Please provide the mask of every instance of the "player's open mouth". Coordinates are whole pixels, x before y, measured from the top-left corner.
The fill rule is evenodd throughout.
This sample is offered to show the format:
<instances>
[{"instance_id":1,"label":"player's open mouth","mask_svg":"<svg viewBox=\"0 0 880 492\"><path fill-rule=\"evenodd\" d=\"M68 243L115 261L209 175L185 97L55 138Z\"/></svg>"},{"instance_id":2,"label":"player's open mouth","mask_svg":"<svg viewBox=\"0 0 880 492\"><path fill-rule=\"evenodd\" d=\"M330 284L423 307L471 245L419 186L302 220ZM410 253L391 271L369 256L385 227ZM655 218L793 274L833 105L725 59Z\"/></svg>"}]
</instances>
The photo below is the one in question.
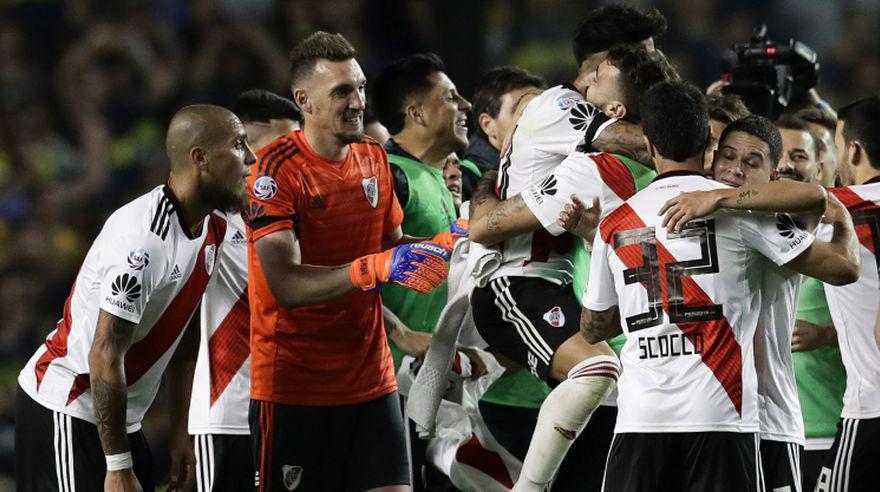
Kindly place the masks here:
<instances>
[{"instance_id":1,"label":"player's open mouth","mask_svg":"<svg viewBox=\"0 0 880 492\"><path fill-rule=\"evenodd\" d=\"M465 131L466 133L467 129L467 122L466 118L462 119L461 119L456 122L456 127Z\"/></svg>"},{"instance_id":2,"label":"player's open mouth","mask_svg":"<svg viewBox=\"0 0 880 492\"><path fill-rule=\"evenodd\" d=\"M803 181L803 177L801 175L793 173L780 173L776 176L778 180L786 180L799 181Z\"/></svg>"}]
</instances>

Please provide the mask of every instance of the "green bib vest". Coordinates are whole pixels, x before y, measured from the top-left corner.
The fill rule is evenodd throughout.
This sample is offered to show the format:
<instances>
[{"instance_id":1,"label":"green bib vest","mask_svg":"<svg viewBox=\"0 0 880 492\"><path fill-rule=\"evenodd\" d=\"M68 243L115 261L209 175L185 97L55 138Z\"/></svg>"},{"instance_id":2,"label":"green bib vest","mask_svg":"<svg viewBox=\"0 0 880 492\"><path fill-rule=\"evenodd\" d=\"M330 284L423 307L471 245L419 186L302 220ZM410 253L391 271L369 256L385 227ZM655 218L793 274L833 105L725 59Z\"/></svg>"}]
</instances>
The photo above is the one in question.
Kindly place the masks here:
<instances>
[{"instance_id":1,"label":"green bib vest","mask_svg":"<svg viewBox=\"0 0 880 492\"><path fill-rule=\"evenodd\" d=\"M415 160L393 154L388 154L388 160L395 165L405 174L408 183L409 197L405 207L402 228L404 234L417 237L430 237L447 230L457 217L451 194L446 187L442 171ZM428 294L422 294L398 285L386 284L381 285L382 302L411 330L431 333L447 300L447 284L445 282ZM399 368L403 355L393 342L389 341L396 369Z\"/></svg>"},{"instance_id":2,"label":"green bib vest","mask_svg":"<svg viewBox=\"0 0 880 492\"><path fill-rule=\"evenodd\" d=\"M831 437L835 436L843 404L843 397L846 381L846 374L838 346L825 346L810 351L792 353L798 392L804 421L806 437ZM831 324L832 320L824 293L823 284L814 278L805 277L801 290L796 319L816 324Z\"/></svg>"}]
</instances>

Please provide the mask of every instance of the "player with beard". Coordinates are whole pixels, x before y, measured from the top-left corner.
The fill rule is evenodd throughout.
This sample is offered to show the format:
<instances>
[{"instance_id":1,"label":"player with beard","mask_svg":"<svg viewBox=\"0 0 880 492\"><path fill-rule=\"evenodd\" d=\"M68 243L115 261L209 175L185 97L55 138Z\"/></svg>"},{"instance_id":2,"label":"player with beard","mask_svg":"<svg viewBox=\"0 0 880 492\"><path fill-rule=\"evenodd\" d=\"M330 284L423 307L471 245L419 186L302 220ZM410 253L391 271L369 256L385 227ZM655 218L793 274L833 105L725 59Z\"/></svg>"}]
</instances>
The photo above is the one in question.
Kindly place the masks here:
<instances>
[{"instance_id":1,"label":"player with beard","mask_svg":"<svg viewBox=\"0 0 880 492\"><path fill-rule=\"evenodd\" d=\"M782 144L782 155L776 166L775 179L790 180L812 183L821 183L824 164L819 158L821 142L808 123L795 117L786 115L777 120L776 125L780 132Z\"/></svg>"},{"instance_id":2,"label":"player with beard","mask_svg":"<svg viewBox=\"0 0 880 492\"><path fill-rule=\"evenodd\" d=\"M763 479L767 492L787 487L796 491L803 481L800 460L805 442L805 432L795 375L794 358L792 354L792 335L803 281L796 271L773 264L766 264L762 285L761 311L755 346L755 354L758 379L759 411ZM804 223L807 230L814 230L823 211L827 221L835 224L835 233L829 244L817 239L810 248L821 248L814 261L826 267L824 271L816 270L813 279L834 282L840 271L848 269L855 274L857 261L855 235L845 209L833 196L828 198L828 209L803 210L800 204L807 205L814 191L809 187L784 180L760 187L769 180L764 173L752 173L745 179L739 193L745 196L761 195L772 202L775 196L780 202L776 212L800 212L781 225ZM733 154L756 158L760 154L763 168L771 168L773 162L792 160L798 170L816 170L806 162L814 159L817 153L808 134L797 135L809 130L804 122L782 120L782 126L800 129L784 137L770 121L756 114L733 122L722 134L720 140L724 152L716 155L714 167L719 176L732 165L749 165L734 158ZM726 190L684 196L675 199L669 213L673 216L682 208L694 206L690 201L698 197L719 200ZM676 219L667 225L674 228L690 216ZM806 176L818 177L818 173L806 172ZM727 208L741 208L735 204ZM809 151L812 157L803 156Z\"/></svg>"},{"instance_id":3,"label":"player with beard","mask_svg":"<svg viewBox=\"0 0 880 492\"><path fill-rule=\"evenodd\" d=\"M764 337L756 337L766 273L766 261L841 284L853 281L856 262L850 254L832 255L841 246L848 252L854 236L845 216L835 228L849 233L839 245L817 242L787 216L758 213L712 213L729 200L747 210L821 210L826 198L821 187L790 183L769 183L764 189L732 190L703 177L703 156L709 140L708 113L704 97L696 87L686 82L664 82L653 87L645 96L643 123L648 146L660 173L654 182L604 219L596 237L582 326L592 340L602 340L623 330L628 338L620 357L623 367L618 400L620 412L606 471L604 490L617 491L655 490L658 482L672 489L727 490L762 490L757 438L760 403L755 365L765 361L752 355L753 340L760 345ZM688 223L690 206L676 207L683 200L697 201L715 196L707 219ZM806 187L802 192L783 195L771 191L780 188ZM641 462L640 473L632 473L631 462ZM669 395L687 394L688 404ZM667 207L673 207L661 223L659 216Z\"/></svg>"},{"instance_id":4,"label":"player with beard","mask_svg":"<svg viewBox=\"0 0 880 492\"><path fill-rule=\"evenodd\" d=\"M417 242L401 233L402 211L394 195L388 162L382 146L364 134L363 121L365 79L352 47L342 35L316 32L291 50L290 67L292 98L304 115L304 129L275 140L266 148L247 183L251 200L247 210L249 294L251 317L251 394L250 423L260 490L292 490L297 487L339 490L407 490L411 481L393 363L384 332L379 283L394 282L426 293L445 280L447 251L455 240L448 231L435 237L444 245ZM384 246L395 248L379 254Z\"/></svg>"},{"instance_id":5,"label":"player with beard","mask_svg":"<svg viewBox=\"0 0 880 492\"><path fill-rule=\"evenodd\" d=\"M577 191L589 199L599 196L604 210L610 210L635 192L637 178L653 172L649 167L625 157L604 154L598 159L578 150L555 165L540 147L525 144L533 135L523 129L522 142L516 130L511 148L498 179L502 202L495 194L491 175L481 179L473 203L470 238L478 243L493 245L504 241L502 265L493 274L489 286L475 289L472 299L476 326L491 349L532 372L537 377L557 386L543 402L518 486L539 488L551 480L573 440L583 429L595 409L613 387L617 365L615 354L605 343L589 345L578 332L579 305L571 287L573 238L555 223L568 197ZM641 94L654 83L677 76L662 54L638 46L613 48L588 81L587 100L633 125L638 123ZM521 129L529 128L523 120L536 121L529 104L518 124ZM590 488L599 488L601 471L591 467ZM539 104L543 95L532 101Z\"/></svg>"},{"instance_id":6,"label":"player with beard","mask_svg":"<svg viewBox=\"0 0 880 492\"><path fill-rule=\"evenodd\" d=\"M168 372L169 414L175 439L171 444L171 488L192 486L195 458L184 428L198 331L185 329L202 296L222 249L228 219L224 212L238 212L246 198L245 180L255 159L240 121L231 112L217 106L185 106L171 119L165 143L172 170L168 181L111 214L86 256L64 308L62 318L19 375L20 389L16 406L16 482L18 490L77 490L132 491L154 489L151 459L140 424L157 391L163 374Z\"/></svg>"}]
</instances>

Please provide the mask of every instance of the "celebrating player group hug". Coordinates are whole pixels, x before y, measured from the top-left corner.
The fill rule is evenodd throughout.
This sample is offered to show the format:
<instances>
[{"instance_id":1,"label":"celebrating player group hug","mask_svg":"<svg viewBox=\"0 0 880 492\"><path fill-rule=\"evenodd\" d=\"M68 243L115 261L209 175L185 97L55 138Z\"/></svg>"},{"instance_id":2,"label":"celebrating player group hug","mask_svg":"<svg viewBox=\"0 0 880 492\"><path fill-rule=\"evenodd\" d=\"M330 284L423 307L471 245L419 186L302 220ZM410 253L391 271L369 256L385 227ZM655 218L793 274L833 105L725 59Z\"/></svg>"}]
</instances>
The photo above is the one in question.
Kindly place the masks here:
<instances>
[{"instance_id":1,"label":"celebrating player group hug","mask_svg":"<svg viewBox=\"0 0 880 492\"><path fill-rule=\"evenodd\" d=\"M167 126L168 181L113 212L92 244L75 279L57 325L20 372L16 405L15 478L18 491L150 491L166 479L156 475L141 423L165 378L170 429L170 490L229 491L694 491L880 491L880 348L880 95L866 96L834 111L818 97L787 107L775 121L754 113L732 90L708 94L682 78L653 41L667 29L662 13L611 4L588 13L572 37L577 66L570 82L547 88L543 79L516 67L498 67L482 76L471 103L459 94L438 56L426 52L394 61L368 87L354 48L342 35L316 31L290 53L290 100L263 90L247 91L230 108L195 104L179 110Z\"/></svg>"}]
</instances>

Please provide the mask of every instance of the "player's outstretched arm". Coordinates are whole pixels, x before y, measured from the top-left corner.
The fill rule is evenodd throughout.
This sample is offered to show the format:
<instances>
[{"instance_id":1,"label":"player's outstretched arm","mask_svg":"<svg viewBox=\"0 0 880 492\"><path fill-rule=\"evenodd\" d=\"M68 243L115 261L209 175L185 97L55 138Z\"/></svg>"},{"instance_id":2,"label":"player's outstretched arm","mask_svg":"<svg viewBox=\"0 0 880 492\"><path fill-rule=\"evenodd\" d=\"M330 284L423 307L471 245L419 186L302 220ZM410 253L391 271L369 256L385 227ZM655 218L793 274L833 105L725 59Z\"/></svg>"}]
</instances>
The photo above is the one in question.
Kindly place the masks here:
<instances>
[{"instance_id":1,"label":"player's outstretched arm","mask_svg":"<svg viewBox=\"0 0 880 492\"><path fill-rule=\"evenodd\" d=\"M169 491L187 491L192 489L195 483L196 460L188 432L188 420L193 378L198 355L201 322L200 309L197 307L170 361L165 373L165 385L167 390L170 431L170 443Z\"/></svg>"},{"instance_id":2,"label":"player's outstretched arm","mask_svg":"<svg viewBox=\"0 0 880 492\"><path fill-rule=\"evenodd\" d=\"M775 181L756 185L749 185L738 188L725 188L706 191L685 192L667 201L657 215L665 215L662 225L669 230L680 231L688 221L709 215L721 208L773 212L821 215L826 206L826 193L822 186L791 181Z\"/></svg>"},{"instance_id":3,"label":"player's outstretched arm","mask_svg":"<svg viewBox=\"0 0 880 492\"><path fill-rule=\"evenodd\" d=\"M402 244L381 253L362 256L350 264L330 266L302 265L298 240L293 230L281 230L259 238L255 243L255 248L270 290L280 305L287 309L325 303L359 290L373 290L380 283L396 283L421 292L427 292L442 283L448 272L445 262L449 259L449 254L440 246L433 243L420 243Z\"/></svg>"},{"instance_id":4,"label":"player's outstretched arm","mask_svg":"<svg viewBox=\"0 0 880 492\"><path fill-rule=\"evenodd\" d=\"M804 275L810 276L832 285L844 285L857 281L859 276L860 265L859 246L852 219L848 211L833 194L828 194L826 211L824 220L830 223L833 228L833 234L830 242L816 240L802 253L784 265Z\"/></svg>"},{"instance_id":5,"label":"player's outstretched arm","mask_svg":"<svg viewBox=\"0 0 880 492\"><path fill-rule=\"evenodd\" d=\"M472 201L472 217L470 221L469 238L478 243L486 245L493 245L520 234L535 231L542 227L540 222L526 205L519 194L504 201L499 200L495 193L494 188L497 177L497 172L488 172L481 177L477 184Z\"/></svg>"},{"instance_id":6,"label":"player's outstretched arm","mask_svg":"<svg viewBox=\"0 0 880 492\"><path fill-rule=\"evenodd\" d=\"M100 310L94 339L88 357L90 383L99 438L108 462L104 488L105 492L126 492L141 491L141 487L133 472L130 450L126 432L127 388L124 366L125 354L131 345L134 329L136 325L104 311Z\"/></svg>"},{"instance_id":7,"label":"player's outstretched arm","mask_svg":"<svg viewBox=\"0 0 880 492\"><path fill-rule=\"evenodd\" d=\"M620 322L619 306L613 306L605 311L594 311L586 308L582 309L580 324L580 330L583 336L589 343L593 344L610 339L622 333Z\"/></svg>"}]
</instances>

